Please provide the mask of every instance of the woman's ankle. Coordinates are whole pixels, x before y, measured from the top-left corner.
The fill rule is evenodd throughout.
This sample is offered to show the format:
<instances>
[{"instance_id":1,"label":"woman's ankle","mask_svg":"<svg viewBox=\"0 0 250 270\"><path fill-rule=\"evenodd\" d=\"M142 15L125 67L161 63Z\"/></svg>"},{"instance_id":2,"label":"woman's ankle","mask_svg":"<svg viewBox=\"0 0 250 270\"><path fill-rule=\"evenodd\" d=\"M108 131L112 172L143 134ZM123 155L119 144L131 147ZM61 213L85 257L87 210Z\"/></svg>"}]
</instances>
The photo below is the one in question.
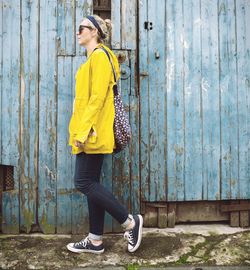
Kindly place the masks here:
<instances>
[{"instance_id":1,"label":"woman's ankle","mask_svg":"<svg viewBox=\"0 0 250 270\"><path fill-rule=\"evenodd\" d=\"M133 229L133 228L135 225L135 221L133 217L133 215L129 214L127 219L122 225L123 229L126 231Z\"/></svg>"},{"instance_id":2,"label":"woman's ankle","mask_svg":"<svg viewBox=\"0 0 250 270\"><path fill-rule=\"evenodd\" d=\"M89 237L89 239L93 245L98 246L102 244L104 242L102 240L98 240L90 239Z\"/></svg>"},{"instance_id":3,"label":"woman's ankle","mask_svg":"<svg viewBox=\"0 0 250 270\"><path fill-rule=\"evenodd\" d=\"M89 233L88 235L88 239L90 240L93 245L97 245L97 246L101 244L102 244L102 235L92 234L94 233Z\"/></svg>"},{"instance_id":4,"label":"woman's ankle","mask_svg":"<svg viewBox=\"0 0 250 270\"><path fill-rule=\"evenodd\" d=\"M135 222L133 218L130 223L130 225L129 223L125 230L128 231L126 230L130 230L134 228L135 224Z\"/></svg>"}]
</instances>

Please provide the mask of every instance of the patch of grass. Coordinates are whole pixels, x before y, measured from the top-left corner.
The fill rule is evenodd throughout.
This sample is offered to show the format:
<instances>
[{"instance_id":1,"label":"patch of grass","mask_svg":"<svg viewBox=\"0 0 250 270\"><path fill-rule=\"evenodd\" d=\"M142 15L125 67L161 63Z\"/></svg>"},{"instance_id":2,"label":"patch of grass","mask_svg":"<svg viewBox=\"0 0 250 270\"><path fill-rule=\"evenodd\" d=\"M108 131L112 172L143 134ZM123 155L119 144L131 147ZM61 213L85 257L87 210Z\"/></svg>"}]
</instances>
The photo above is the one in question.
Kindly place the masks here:
<instances>
[{"instance_id":1,"label":"patch of grass","mask_svg":"<svg viewBox=\"0 0 250 270\"><path fill-rule=\"evenodd\" d=\"M190 256L194 257L192 256L196 257L197 252L201 249L206 247L206 249L208 249L210 248L210 244L207 238L205 241L196 245L191 247L192 249L191 251L186 254L185 254L179 258L179 260L174 264L179 265L190 264L190 262L187 262L187 261ZM209 258L207 250L206 251L202 257L197 257L199 258L203 261L201 262L207 262Z\"/></svg>"},{"instance_id":2,"label":"patch of grass","mask_svg":"<svg viewBox=\"0 0 250 270\"><path fill-rule=\"evenodd\" d=\"M174 264L176 265L180 265L187 264L187 260L190 254L189 252L188 254L186 254L180 257L180 259Z\"/></svg>"},{"instance_id":3,"label":"patch of grass","mask_svg":"<svg viewBox=\"0 0 250 270\"><path fill-rule=\"evenodd\" d=\"M138 270L139 268L139 266L137 265L131 264L133 265L128 265L127 268L127 270Z\"/></svg>"}]
</instances>

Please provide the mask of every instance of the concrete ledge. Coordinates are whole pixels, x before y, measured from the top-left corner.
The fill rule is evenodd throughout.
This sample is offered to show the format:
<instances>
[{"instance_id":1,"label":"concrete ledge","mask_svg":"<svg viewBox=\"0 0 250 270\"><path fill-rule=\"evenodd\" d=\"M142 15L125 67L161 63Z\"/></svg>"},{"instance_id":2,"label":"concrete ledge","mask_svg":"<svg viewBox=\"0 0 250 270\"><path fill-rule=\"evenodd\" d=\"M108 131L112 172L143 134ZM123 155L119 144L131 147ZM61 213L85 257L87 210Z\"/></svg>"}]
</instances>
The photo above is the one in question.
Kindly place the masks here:
<instances>
[{"instance_id":1,"label":"concrete ledge","mask_svg":"<svg viewBox=\"0 0 250 270\"><path fill-rule=\"evenodd\" d=\"M214 224L215 225L203 225L177 226L173 229L143 229L143 237L141 246L136 252L132 254L127 251L127 243L121 234L105 234L104 239L105 252L100 255L96 255L87 253L77 254L72 253L66 249L66 245L70 242L75 242L80 240L85 236L73 235L46 235L42 234L18 235L0 235L0 269L63 269L67 270L94 269L134 270L141 269L198 270L250 270L250 229L231 228L227 226Z\"/></svg>"}]
</instances>

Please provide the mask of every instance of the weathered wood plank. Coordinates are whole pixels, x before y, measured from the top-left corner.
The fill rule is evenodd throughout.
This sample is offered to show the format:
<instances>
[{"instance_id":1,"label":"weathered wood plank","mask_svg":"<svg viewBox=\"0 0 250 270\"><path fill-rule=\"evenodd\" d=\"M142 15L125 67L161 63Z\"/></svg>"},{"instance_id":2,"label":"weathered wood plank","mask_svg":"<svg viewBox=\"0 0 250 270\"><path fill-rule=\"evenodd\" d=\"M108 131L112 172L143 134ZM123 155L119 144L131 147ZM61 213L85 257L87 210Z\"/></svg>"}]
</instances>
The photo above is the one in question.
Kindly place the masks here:
<instances>
[{"instance_id":1,"label":"weathered wood plank","mask_svg":"<svg viewBox=\"0 0 250 270\"><path fill-rule=\"evenodd\" d=\"M238 125L239 127L238 136L239 150L238 148L239 162L239 185L240 199L249 199L250 197L250 147L249 143L250 139L250 75L250 32L249 28L250 24L250 2L245 0L236 1L236 15L237 23L236 21L237 29L237 54L238 96Z\"/></svg>"},{"instance_id":2,"label":"weathered wood plank","mask_svg":"<svg viewBox=\"0 0 250 270\"><path fill-rule=\"evenodd\" d=\"M157 227L158 225L158 209L154 207L153 207L150 205L146 204L145 209L144 222L144 226L147 227Z\"/></svg>"},{"instance_id":3,"label":"weathered wood plank","mask_svg":"<svg viewBox=\"0 0 250 270\"><path fill-rule=\"evenodd\" d=\"M149 155L150 151L149 138L149 118L148 114L149 108L149 79L148 75L149 71L148 62L148 31L144 27L144 22L147 21L147 9L148 11L147 1L139 1L139 63L139 73L140 101L140 108L141 106L140 115L140 142L141 154L140 159L141 181L141 197L142 201L149 201L149 189L150 177L149 168L150 164Z\"/></svg>"},{"instance_id":4,"label":"weathered wood plank","mask_svg":"<svg viewBox=\"0 0 250 270\"><path fill-rule=\"evenodd\" d=\"M57 233L71 233L71 213L72 209L71 200L71 196L73 185L73 179L74 175L72 169L72 156L70 152L70 148L68 145L69 134L68 131L68 126L70 119L72 111L73 97L73 85L72 81L73 77L72 70L72 57L58 57L58 95L57 102L58 106L57 123Z\"/></svg>"},{"instance_id":5,"label":"weathered wood plank","mask_svg":"<svg viewBox=\"0 0 250 270\"><path fill-rule=\"evenodd\" d=\"M175 227L177 212L176 214L177 210L177 204L175 203L172 203L168 204L168 227L173 228Z\"/></svg>"},{"instance_id":6,"label":"weathered wood plank","mask_svg":"<svg viewBox=\"0 0 250 270\"><path fill-rule=\"evenodd\" d=\"M2 100L2 95L3 87L2 89L3 81L3 25L1 22L0 29L0 100ZM2 164L2 132L0 132L0 164ZM0 21L3 22L3 1L1 1L0 4ZM2 131L2 124L3 120L2 113L2 102L0 102L0 127Z\"/></svg>"},{"instance_id":7,"label":"weathered wood plank","mask_svg":"<svg viewBox=\"0 0 250 270\"><path fill-rule=\"evenodd\" d=\"M111 1L111 16L112 28L111 41L111 45L113 49L121 49L121 1L123 0L118 0L114 1Z\"/></svg>"},{"instance_id":8,"label":"weathered wood plank","mask_svg":"<svg viewBox=\"0 0 250 270\"><path fill-rule=\"evenodd\" d=\"M184 51L184 109L185 113L184 117L185 127L185 137L184 141L185 147L185 164L184 168L185 180L185 200L191 201L192 200L201 200L202 198L202 135L201 108L201 53L201 35L200 14L200 5L194 0L192 1L184 0L183 4L184 30L182 44Z\"/></svg>"},{"instance_id":9,"label":"weathered wood plank","mask_svg":"<svg viewBox=\"0 0 250 270\"><path fill-rule=\"evenodd\" d=\"M183 9L181 0L176 1L172 0L167 2L166 10L167 22L167 33L166 37L167 41L167 54L166 58L167 66L167 138L167 161L168 183L168 201L179 201L184 200L184 150L185 152L184 143L184 124L183 113L184 106L183 89L184 85L183 80L184 71L183 58L183 44L182 40L183 32Z\"/></svg>"},{"instance_id":10,"label":"weathered wood plank","mask_svg":"<svg viewBox=\"0 0 250 270\"><path fill-rule=\"evenodd\" d=\"M15 1L7 1L3 0L1 5L3 17L2 18L2 33L1 37L2 49L2 56L1 63L2 67L1 102L2 105L1 110L1 164L10 165L14 166L14 190L3 192L2 204L3 210L2 215L2 231L5 233L19 233L19 179L18 175L19 161L19 130L18 126L19 120L19 82L20 60L20 36L13 35L13 33L20 33L20 2L16 3Z\"/></svg>"},{"instance_id":11,"label":"weathered wood plank","mask_svg":"<svg viewBox=\"0 0 250 270\"><path fill-rule=\"evenodd\" d=\"M166 204L166 207L159 207L158 210L158 227L161 228L166 228L167 226L168 217L167 210L168 209Z\"/></svg>"},{"instance_id":12,"label":"weathered wood plank","mask_svg":"<svg viewBox=\"0 0 250 270\"><path fill-rule=\"evenodd\" d=\"M248 227L249 225L249 220L250 206L248 210L249 211L240 211L240 227ZM246 203L245 201L241 200L240 203L240 205L245 205Z\"/></svg>"},{"instance_id":13,"label":"weathered wood plank","mask_svg":"<svg viewBox=\"0 0 250 270\"><path fill-rule=\"evenodd\" d=\"M241 211L240 214L240 227L246 228L244 227L249 227L249 211Z\"/></svg>"},{"instance_id":14,"label":"weathered wood plank","mask_svg":"<svg viewBox=\"0 0 250 270\"><path fill-rule=\"evenodd\" d=\"M239 212L231 212L230 215L230 226L235 227L239 227L240 223L240 216ZM239 201L231 201L232 206L234 204L239 204Z\"/></svg>"},{"instance_id":15,"label":"weathered wood plank","mask_svg":"<svg viewBox=\"0 0 250 270\"><path fill-rule=\"evenodd\" d=\"M20 32L20 2L3 0L2 3L3 10L2 11L4 15L2 23L2 50L3 54L2 59L3 74L2 83L2 101L2 107L1 118L3 119L1 128L2 142L1 152L2 164L16 166L18 166L19 152L18 146L19 144L19 131L18 127L19 119L19 81L20 59L20 35L14 37L13 33Z\"/></svg>"},{"instance_id":16,"label":"weathered wood plank","mask_svg":"<svg viewBox=\"0 0 250 270\"><path fill-rule=\"evenodd\" d=\"M132 133L132 138L130 144L130 175L131 181L130 185L131 199L131 209L133 213L140 213L140 181L139 177L140 173L139 148L140 143L139 136L139 98L137 94L138 92L137 78L136 69L136 52L132 50L129 54L129 56L131 63L130 69L131 67L130 90L131 91L130 98L130 122Z\"/></svg>"},{"instance_id":17,"label":"weathered wood plank","mask_svg":"<svg viewBox=\"0 0 250 270\"><path fill-rule=\"evenodd\" d=\"M219 73L220 83L220 97L221 102L220 106L221 128L221 179L222 183L221 192L221 199L234 199L239 198L238 160L238 122L237 107L238 97L237 89L236 56L236 43L235 20L235 2L232 0L229 1L221 0L219 2L219 51L220 69Z\"/></svg>"},{"instance_id":18,"label":"weathered wood plank","mask_svg":"<svg viewBox=\"0 0 250 270\"><path fill-rule=\"evenodd\" d=\"M220 114L219 116L220 108L219 72L218 31L218 19L217 2L210 0L208 1L201 1L201 19L202 51L202 75L201 84L202 106L202 126L203 154L202 158L203 160L203 200L220 200Z\"/></svg>"},{"instance_id":19,"label":"weathered wood plank","mask_svg":"<svg viewBox=\"0 0 250 270\"><path fill-rule=\"evenodd\" d=\"M72 199L72 234L84 234L88 232L89 230L88 210L87 199L88 198L78 191L73 191L71 201Z\"/></svg>"},{"instance_id":20,"label":"weathered wood plank","mask_svg":"<svg viewBox=\"0 0 250 270\"><path fill-rule=\"evenodd\" d=\"M165 74L165 42L154 42L157 40L165 39L165 21L165 1L158 1L148 0L148 21L153 22L153 29L148 31L148 38L149 56L148 63L150 72L149 79L149 109L147 113L149 118L149 129L150 165L150 193L149 197L150 201L157 201L166 200L166 188L167 184L166 169L166 126L166 97Z\"/></svg>"},{"instance_id":21,"label":"weathered wood plank","mask_svg":"<svg viewBox=\"0 0 250 270\"><path fill-rule=\"evenodd\" d=\"M229 204L223 205L221 206L221 210L222 212L226 212L243 211L250 210L250 201L240 201L240 203L239 204L233 203L235 204Z\"/></svg>"},{"instance_id":22,"label":"weathered wood plank","mask_svg":"<svg viewBox=\"0 0 250 270\"><path fill-rule=\"evenodd\" d=\"M137 8L137 1L135 0L132 0L128 1L121 1L121 21L120 25L121 33L121 37L122 49L126 49L135 50L136 48L136 34Z\"/></svg>"},{"instance_id":23,"label":"weathered wood plank","mask_svg":"<svg viewBox=\"0 0 250 270\"><path fill-rule=\"evenodd\" d=\"M220 211L220 203L222 202L214 201L201 201L197 202L181 202L177 204L177 208L176 221L177 223L188 222L211 222L228 221L229 219L229 213L224 213Z\"/></svg>"},{"instance_id":24,"label":"weathered wood plank","mask_svg":"<svg viewBox=\"0 0 250 270\"><path fill-rule=\"evenodd\" d=\"M20 230L29 234L32 224L36 224L37 191L38 177L37 173L38 159L38 76L38 26L37 22L38 12L38 5L34 2L26 1L22 1L21 10L21 30L21 69L20 78L21 76L20 121L19 123L20 127L20 184Z\"/></svg>"},{"instance_id":25,"label":"weathered wood plank","mask_svg":"<svg viewBox=\"0 0 250 270\"><path fill-rule=\"evenodd\" d=\"M15 190L5 191L2 194L2 231L3 233L18 234L19 232L19 191L20 190L16 189Z\"/></svg>"},{"instance_id":26,"label":"weathered wood plank","mask_svg":"<svg viewBox=\"0 0 250 270\"><path fill-rule=\"evenodd\" d=\"M58 8L57 23L57 32L58 52L57 50L58 55L73 55L75 54L76 46L76 37L75 39L77 29L74 27L76 27L75 20L75 0L61 0L57 1Z\"/></svg>"},{"instance_id":27,"label":"weathered wood plank","mask_svg":"<svg viewBox=\"0 0 250 270\"><path fill-rule=\"evenodd\" d=\"M57 1L42 0L40 3L40 39L42 42L42 46L40 46L40 53L39 57L40 69L39 94L39 183L38 187L39 197L38 218L41 229L44 233L56 233L56 183L57 179L56 156L56 137L57 115L57 64L56 37L57 17L56 19L57 9Z\"/></svg>"},{"instance_id":28,"label":"weathered wood plank","mask_svg":"<svg viewBox=\"0 0 250 270\"><path fill-rule=\"evenodd\" d=\"M85 16L90 15L93 13L93 1L91 0L75 0L75 30L78 31L79 25ZM85 55L85 50L82 49L78 44L76 33L75 32L76 54L77 55Z\"/></svg>"}]
</instances>

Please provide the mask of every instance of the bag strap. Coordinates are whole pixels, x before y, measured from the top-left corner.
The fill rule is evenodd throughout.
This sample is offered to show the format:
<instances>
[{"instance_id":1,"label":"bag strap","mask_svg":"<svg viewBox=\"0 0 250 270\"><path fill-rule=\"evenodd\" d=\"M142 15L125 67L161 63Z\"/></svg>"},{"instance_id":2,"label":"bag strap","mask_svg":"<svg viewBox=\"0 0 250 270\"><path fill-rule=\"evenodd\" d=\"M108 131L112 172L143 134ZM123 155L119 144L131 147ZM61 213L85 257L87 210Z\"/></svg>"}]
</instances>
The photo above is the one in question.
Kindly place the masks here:
<instances>
[{"instance_id":1,"label":"bag strap","mask_svg":"<svg viewBox=\"0 0 250 270\"><path fill-rule=\"evenodd\" d=\"M104 47L99 47L101 48L95 48L94 50L98 49L102 49L105 53L107 56L112 67L113 74L115 83L115 85L113 85L113 91L115 96L118 95L117 83L117 79L115 70L112 62L110 58L110 56L108 52Z\"/></svg>"},{"instance_id":2,"label":"bag strap","mask_svg":"<svg viewBox=\"0 0 250 270\"><path fill-rule=\"evenodd\" d=\"M104 51L108 58L111 64L114 77L115 82L117 82L115 70L112 62L110 58L110 56L108 52L104 47L100 47L100 49L102 49Z\"/></svg>"}]
</instances>

